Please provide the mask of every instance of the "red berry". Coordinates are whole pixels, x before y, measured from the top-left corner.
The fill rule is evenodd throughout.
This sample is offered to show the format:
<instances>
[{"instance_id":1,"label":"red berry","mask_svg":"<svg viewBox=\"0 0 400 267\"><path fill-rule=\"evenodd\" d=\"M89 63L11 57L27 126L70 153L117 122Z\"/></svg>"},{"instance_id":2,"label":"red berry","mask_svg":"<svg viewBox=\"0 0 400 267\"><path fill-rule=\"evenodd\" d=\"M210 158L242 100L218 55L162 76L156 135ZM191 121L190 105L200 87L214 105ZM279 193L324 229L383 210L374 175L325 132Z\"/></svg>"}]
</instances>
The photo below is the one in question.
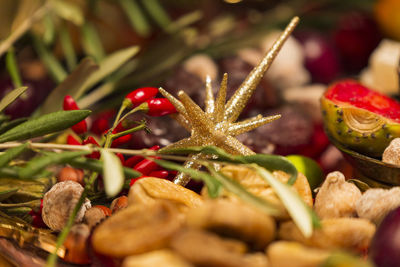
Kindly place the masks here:
<instances>
[{"instance_id":1,"label":"red berry","mask_svg":"<svg viewBox=\"0 0 400 267\"><path fill-rule=\"evenodd\" d=\"M91 136L90 136L82 142L82 145L85 145L92 144L96 146L100 146L99 145L95 139ZM93 151L95 152L90 153L92 154L86 155L86 157L95 159L99 159L100 157L100 153L97 151Z\"/></svg>"},{"instance_id":2,"label":"red berry","mask_svg":"<svg viewBox=\"0 0 400 267\"><path fill-rule=\"evenodd\" d=\"M135 90L128 94L125 98L129 104L129 108L133 108L152 98L156 96L158 92L158 89L153 87L144 87Z\"/></svg>"}]
</instances>

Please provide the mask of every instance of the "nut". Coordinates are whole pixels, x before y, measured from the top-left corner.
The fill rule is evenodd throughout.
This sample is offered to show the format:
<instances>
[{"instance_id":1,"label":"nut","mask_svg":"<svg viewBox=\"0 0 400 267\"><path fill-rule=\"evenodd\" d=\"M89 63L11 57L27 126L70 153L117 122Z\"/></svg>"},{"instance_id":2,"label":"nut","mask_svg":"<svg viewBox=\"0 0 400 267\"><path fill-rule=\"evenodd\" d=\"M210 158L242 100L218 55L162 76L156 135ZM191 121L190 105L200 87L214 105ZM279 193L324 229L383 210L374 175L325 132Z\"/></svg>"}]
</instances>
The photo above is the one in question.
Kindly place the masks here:
<instances>
[{"instance_id":1,"label":"nut","mask_svg":"<svg viewBox=\"0 0 400 267\"><path fill-rule=\"evenodd\" d=\"M94 248L97 252L114 257L119 258L146 252L165 247L168 243L172 235L180 228L182 221L176 208L173 204L167 201L158 201L153 204L147 205L130 205L109 218L99 225L94 231L92 239Z\"/></svg>"},{"instance_id":2,"label":"nut","mask_svg":"<svg viewBox=\"0 0 400 267\"><path fill-rule=\"evenodd\" d=\"M205 81L207 76L208 76L212 79L210 80L214 80L217 78L218 72L218 68L215 62L208 55L204 54L199 54L193 56L186 60L183 64L184 69L190 73L194 74L198 77L203 81Z\"/></svg>"},{"instance_id":3,"label":"nut","mask_svg":"<svg viewBox=\"0 0 400 267\"><path fill-rule=\"evenodd\" d=\"M340 172L336 171L328 174L324 182L318 192L315 202L315 210L319 217L323 219L331 218L346 217L355 217L356 213L356 203L360 198L362 194L360 190L354 184L346 182L344 175Z\"/></svg>"},{"instance_id":4,"label":"nut","mask_svg":"<svg viewBox=\"0 0 400 267\"><path fill-rule=\"evenodd\" d=\"M392 210L400 206L400 187L394 187L390 189L373 188L366 190L356 204L356 210L359 217L362 218L368 219L372 221L378 225L384 217Z\"/></svg>"},{"instance_id":5,"label":"nut","mask_svg":"<svg viewBox=\"0 0 400 267\"><path fill-rule=\"evenodd\" d=\"M82 186L78 183L73 181L66 181L57 183L44 195L43 202L42 218L45 224L51 229L57 231L61 231L65 225L69 217L76 205L80 197L84 190ZM83 204L81 208L78 212L76 216L75 222L77 223L82 221L85 213L91 206L90 202L87 198Z\"/></svg>"},{"instance_id":6,"label":"nut","mask_svg":"<svg viewBox=\"0 0 400 267\"><path fill-rule=\"evenodd\" d=\"M279 229L278 235L281 239L291 241L296 241L308 246L327 249L346 249L359 252L368 248L376 229L375 225L366 219L356 218L333 218L331 219L327 219L321 220L321 228L314 231L312 236L308 238L305 238L298 228L292 221L283 223Z\"/></svg>"},{"instance_id":7,"label":"nut","mask_svg":"<svg viewBox=\"0 0 400 267\"><path fill-rule=\"evenodd\" d=\"M128 197L126 196L122 196L113 200L110 206L112 213L114 213L118 211L127 207L128 205Z\"/></svg>"},{"instance_id":8,"label":"nut","mask_svg":"<svg viewBox=\"0 0 400 267\"><path fill-rule=\"evenodd\" d=\"M88 238L90 234L90 230L88 226L84 224L76 224L72 226L70 231L64 243L65 251L65 255L63 259L68 262L76 264L89 264L90 260L88 252Z\"/></svg>"},{"instance_id":9,"label":"nut","mask_svg":"<svg viewBox=\"0 0 400 267\"><path fill-rule=\"evenodd\" d=\"M84 216L84 217L83 221L91 228L95 227L98 224L106 218L111 215L111 210L108 208L104 206L101 206L97 205L87 210Z\"/></svg>"},{"instance_id":10,"label":"nut","mask_svg":"<svg viewBox=\"0 0 400 267\"><path fill-rule=\"evenodd\" d=\"M60 182L69 180L72 181L79 183L83 186L84 186L84 173L82 170L73 168L71 167L65 167L61 169L57 176L57 181Z\"/></svg>"},{"instance_id":11,"label":"nut","mask_svg":"<svg viewBox=\"0 0 400 267\"><path fill-rule=\"evenodd\" d=\"M148 177L150 178L143 178L137 181L130 189L128 196L128 201L129 205L136 204L141 204L145 205L154 203L159 200L169 200L175 203L180 211L185 211L189 207L196 207L202 205L203 201L199 195L192 191L181 186L177 185L170 181L164 179L154 178Z\"/></svg>"},{"instance_id":12,"label":"nut","mask_svg":"<svg viewBox=\"0 0 400 267\"><path fill-rule=\"evenodd\" d=\"M270 262L270 267L290 267L294 266L299 267L317 267L321 265L330 255L328 251L321 249L307 247L298 242L282 241L278 241L269 245L266 252L268 258Z\"/></svg>"},{"instance_id":13,"label":"nut","mask_svg":"<svg viewBox=\"0 0 400 267\"><path fill-rule=\"evenodd\" d=\"M384 151L382 157L382 161L386 163L397 165L400 165L400 138L396 138L392 140L389 145Z\"/></svg>"},{"instance_id":14,"label":"nut","mask_svg":"<svg viewBox=\"0 0 400 267\"><path fill-rule=\"evenodd\" d=\"M187 214L187 225L199 229L206 229L233 238L237 238L246 242L257 249L265 248L268 243L272 241L275 236L275 222L272 217L269 216L250 206L240 202L234 202L222 199L218 199L216 200L209 200L199 207L191 209Z\"/></svg>"},{"instance_id":15,"label":"nut","mask_svg":"<svg viewBox=\"0 0 400 267\"><path fill-rule=\"evenodd\" d=\"M194 266L185 260L180 256L174 252L170 250L166 249L161 249L163 250L158 250L146 253L140 255L130 256L124 259L122 267L152 267L156 266L171 267L192 267Z\"/></svg>"}]
</instances>

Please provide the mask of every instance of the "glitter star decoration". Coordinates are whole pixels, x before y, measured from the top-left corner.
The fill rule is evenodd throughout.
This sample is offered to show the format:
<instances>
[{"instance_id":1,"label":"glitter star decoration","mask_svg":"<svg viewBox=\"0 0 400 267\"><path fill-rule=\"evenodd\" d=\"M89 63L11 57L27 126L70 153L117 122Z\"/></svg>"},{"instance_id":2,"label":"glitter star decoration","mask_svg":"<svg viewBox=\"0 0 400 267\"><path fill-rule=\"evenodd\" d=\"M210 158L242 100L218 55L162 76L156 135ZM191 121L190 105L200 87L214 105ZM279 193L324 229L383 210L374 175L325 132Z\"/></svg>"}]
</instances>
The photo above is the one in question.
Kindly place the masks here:
<instances>
[{"instance_id":1,"label":"glitter star decoration","mask_svg":"<svg viewBox=\"0 0 400 267\"><path fill-rule=\"evenodd\" d=\"M239 141L235 137L279 118L280 115L265 117L261 115L242 121L236 122L263 76L270 66L280 50L284 43L297 25L299 21L299 17L294 17L284 31L275 42L260 63L254 68L226 104L227 81L228 75L224 74L216 99L214 98L211 85L211 79L207 76L206 83L206 93L205 108L204 112L184 91L179 91L178 96L179 100L161 88L159 89L162 95L168 99L175 107L178 113L173 116L183 127L191 133L191 136L169 145L162 149L179 148L197 146L207 146L212 145L223 149L229 153L234 154L249 155L255 153ZM184 164L188 168L199 168L195 161L204 156L200 154L190 156L192 157ZM190 177L182 173L177 175L174 180L175 184L186 185L190 179Z\"/></svg>"}]
</instances>

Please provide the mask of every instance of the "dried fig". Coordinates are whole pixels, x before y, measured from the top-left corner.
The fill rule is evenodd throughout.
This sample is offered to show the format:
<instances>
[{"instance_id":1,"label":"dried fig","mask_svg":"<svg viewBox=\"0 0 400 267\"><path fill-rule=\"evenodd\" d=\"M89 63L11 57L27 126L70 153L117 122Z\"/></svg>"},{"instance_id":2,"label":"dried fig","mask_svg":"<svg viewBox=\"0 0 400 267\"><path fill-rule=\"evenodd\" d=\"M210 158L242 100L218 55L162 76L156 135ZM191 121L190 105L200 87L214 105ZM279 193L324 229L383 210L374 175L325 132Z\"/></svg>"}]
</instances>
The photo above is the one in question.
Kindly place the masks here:
<instances>
[{"instance_id":1,"label":"dried fig","mask_svg":"<svg viewBox=\"0 0 400 267\"><path fill-rule=\"evenodd\" d=\"M185 260L179 255L172 251L167 249L158 250L146 253L139 255L130 256L124 259L123 264L122 262L122 267L152 267L156 266L169 267L192 267L193 265Z\"/></svg>"},{"instance_id":2,"label":"dried fig","mask_svg":"<svg viewBox=\"0 0 400 267\"><path fill-rule=\"evenodd\" d=\"M190 210L187 214L187 225L199 229L206 229L227 236L240 239L246 242L255 248L260 249L265 248L268 243L272 241L275 236L275 223L272 217L269 216L250 206L243 203L235 203L231 201L223 199L218 199L216 200L208 200L201 206Z\"/></svg>"},{"instance_id":3,"label":"dried fig","mask_svg":"<svg viewBox=\"0 0 400 267\"><path fill-rule=\"evenodd\" d=\"M178 230L182 223L180 219L179 213L174 205L166 201L158 201L151 205L131 205L110 217L97 227L93 233L92 242L95 250L102 254L114 257L119 258L146 252L165 247L172 235Z\"/></svg>"},{"instance_id":4,"label":"dried fig","mask_svg":"<svg viewBox=\"0 0 400 267\"><path fill-rule=\"evenodd\" d=\"M200 230L190 229L184 229L176 234L171 241L170 247L184 258L195 265L200 266L218 267L222 266L227 267L236 267L247 266L251 267L259 265L252 265L250 260L245 258L244 254L240 253L232 249L231 245L226 243L224 239L215 234Z\"/></svg>"},{"instance_id":5,"label":"dried fig","mask_svg":"<svg viewBox=\"0 0 400 267\"><path fill-rule=\"evenodd\" d=\"M301 267L317 267L328 258L330 254L328 251L321 249L307 247L297 242L283 241L278 241L269 245L266 252L270 263L270 267L294 267L292 266Z\"/></svg>"},{"instance_id":6,"label":"dried fig","mask_svg":"<svg viewBox=\"0 0 400 267\"><path fill-rule=\"evenodd\" d=\"M171 201L178 205L179 210L183 211L187 209L187 207L196 207L201 205L203 201L199 195L192 191L174 183L168 180L156 178L142 178L135 183L130 189L128 197L128 201L129 205L136 204L150 204L162 199Z\"/></svg>"},{"instance_id":7,"label":"dried fig","mask_svg":"<svg viewBox=\"0 0 400 267\"><path fill-rule=\"evenodd\" d=\"M373 188L366 191L356 203L356 210L359 217L362 218L368 219L372 221L378 225L384 217L392 210L400 206L400 187L394 187L390 189Z\"/></svg>"},{"instance_id":8,"label":"dried fig","mask_svg":"<svg viewBox=\"0 0 400 267\"><path fill-rule=\"evenodd\" d=\"M355 251L361 251L368 248L376 228L374 224L367 220L358 218L333 218L331 219L326 219L321 221L322 225L320 229L316 229L310 238L305 238L297 227L292 221L283 223L279 229L278 235L282 240L296 241L309 246L328 249L347 249Z\"/></svg>"},{"instance_id":9,"label":"dried fig","mask_svg":"<svg viewBox=\"0 0 400 267\"><path fill-rule=\"evenodd\" d=\"M355 217L356 213L356 203L362 195L360 190L353 184L345 181L345 177L341 172L335 171L336 172L329 173L317 194L315 202L315 210L319 217L323 219L343 217Z\"/></svg>"}]
</instances>

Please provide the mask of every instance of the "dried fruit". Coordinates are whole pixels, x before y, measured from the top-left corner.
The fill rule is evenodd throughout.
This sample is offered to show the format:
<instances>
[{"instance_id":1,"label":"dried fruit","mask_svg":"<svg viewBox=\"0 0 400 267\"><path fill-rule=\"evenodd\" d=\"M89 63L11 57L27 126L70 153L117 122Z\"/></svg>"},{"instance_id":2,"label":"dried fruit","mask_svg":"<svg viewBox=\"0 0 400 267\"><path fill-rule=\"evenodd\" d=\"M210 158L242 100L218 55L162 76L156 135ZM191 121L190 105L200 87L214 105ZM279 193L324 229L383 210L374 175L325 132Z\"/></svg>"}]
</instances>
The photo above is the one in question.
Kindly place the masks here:
<instances>
[{"instance_id":1,"label":"dried fruit","mask_svg":"<svg viewBox=\"0 0 400 267\"><path fill-rule=\"evenodd\" d=\"M315 210L318 216L323 219L331 218L346 217L355 217L356 213L356 205L357 201L361 198L361 192L355 184L346 182L343 174L337 171L328 174L324 182L318 192L315 201Z\"/></svg>"},{"instance_id":2,"label":"dried fruit","mask_svg":"<svg viewBox=\"0 0 400 267\"><path fill-rule=\"evenodd\" d=\"M385 149L393 139L400 136L400 103L382 94L375 92L352 80L343 80L331 86L325 93L321 99L321 103L324 120L325 129L331 137L343 145L348 147L353 150L370 156L380 157Z\"/></svg>"},{"instance_id":3,"label":"dried fruit","mask_svg":"<svg viewBox=\"0 0 400 267\"><path fill-rule=\"evenodd\" d=\"M120 258L141 253L147 252L165 247L168 243L171 237L181 226L182 222L174 205L165 201L158 201L151 205L131 205L112 216L97 227L94 232L92 238L93 248L99 253L113 257Z\"/></svg>"},{"instance_id":4,"label":"dried fruit","mask_svg":"<svg viewBox=\"0 0 400 267\"><path fill-rule=\"evenodd\" d=\"M157 178L145 177L147 178L142 178L136 181L134 185L130 189L128 197L128 201L129 205L139 204L142 205L146 205L154 203L160 200L169 200L178 206L179 210L184 211L188 208L201 206L203 203L203 201L199 195L192 191L181 186L177 185L170 181L162 179Z\"/></svg>"},{"instance_id":5,"label":"dried fruit","mask_svg":"<svg viewBox=\"0 0 400 267\"><path fill-rule=\"evenodd\" d=\"M356 203L356 210L359 217L362 218L368 219L372 221L378 225L384 217L391 211L395 209L400 206L400 187L394 187L390 189L386 189L376 188L368 189Z\"/></svg>"},{"instance_id":6,"label":"dried fruit","mask_svg":"<svg viewBox=\"0 0 400 267\"><path fill-rule=\"evenodd\" d=\"M187 225L191 227L212 231L228 237L240 239L246 242L256 249L262 249L266 247L268 243L272 241L275 236L275 222L272 217L262 213L258 210L245 204L222 199L215 200L210 200L204 203L204 205L189 210L187 217Z\"/></svg>"},{"instance_id":7,"label":"dried fruit","mask_svg":"<svg viewBox=\"0 0 400 267\"><path fill-rule=\"evenodd\" d=\"M185 260L178 254L168 249L161 249L163 250L158 250L146 253L140 255L130 256L124 259L123 264L122 262L122 267L149 267L153 266L174 267L193 267L193 265Z\"/></svg>"},{"instance_id":8,"label":"dried fruit","mask_svg":"<svg viewBox=\"0 0 400 267\"><path fill-rule=\"evenodd\" d=\"M307 247L302 244L297 242L283 241L276 241L268 246L266 251L271 267L290 267L294 266L299 267L318 267L325 260L329 257L330 253L328 251L321 249Z\"/></svg>"},{"instance_id":9,"label":"dried fruit","mask_svg":"<svg viewBox=\"0 0 400 267\"><path fill-rule=\"evenodd\" d=\"M79 183L71 181L65 181L57 183L44 195L43 202L42 218L46 225L53 230L58 231L62 230L79 199L84 190L82 186ZM85 213L91 206L90 202L87 198L83 204L76 216L75 222L80 222L83 218Z\"/></svg>"},{"instance_id":10,"label":"dried fruit","mask_svg":"<svg viewBox=\"0 0 400 267\"><path fill-rule=\"evenodd\" d=\"M360 252L368 248L373 236L375 232L375 225L366 219L354 218L335 218L331 219L321 220L321 228L315 230L310 238L305 238L293 222L285 222L280 226L278 234L281 239L291 241L296 241L308 246L327 249L345 249Z\"/></svg>"},{"instance_id":11,"label":"dried fruit","mask_svg":"<svg viewBox=\"0 0 400 267\"><path fill-rule=\"evenodd\" d=\"M400 165L400 138L396 138L392 140L389 145L384 151L382 155L382 161L386 163L397 165Z\"/></svg>"}]
</instances>

